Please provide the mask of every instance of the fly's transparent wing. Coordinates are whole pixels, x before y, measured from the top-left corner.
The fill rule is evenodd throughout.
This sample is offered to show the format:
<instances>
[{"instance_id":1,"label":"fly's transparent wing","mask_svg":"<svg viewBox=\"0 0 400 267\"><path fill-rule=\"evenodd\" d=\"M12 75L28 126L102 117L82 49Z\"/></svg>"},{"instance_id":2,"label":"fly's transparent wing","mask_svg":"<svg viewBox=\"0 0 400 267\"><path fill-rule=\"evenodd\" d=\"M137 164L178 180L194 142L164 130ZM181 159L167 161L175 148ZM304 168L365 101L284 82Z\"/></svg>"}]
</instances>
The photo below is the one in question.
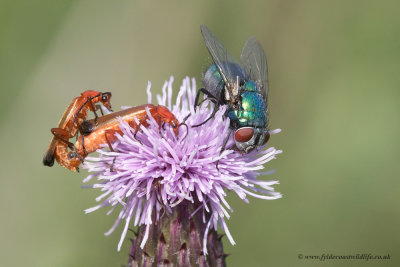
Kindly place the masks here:
<instances>
[{"instance_id":1,"label":"fly's transparent wing","mask_svg":"<svg viewBox=\"0 0 400 267\"><path fill-rule=\"evenodd\" d=\"M232 66L235 65L240 66L239 62L231 55L223 45L215 36L206 26L202 25L201 28L202 35L206 46L209 52L221 75L225 83L228 84L231 82L236 80L236 77L233 77L233 71Z\"/></svg>"},{"instance_id":2,"label":"fly's transparent wing","mask_svg":"<svg viewBox=\"0 0 400 267\"><path fill-rule=\"evenodd\" d=\"M246 73L250 78L251 80L260 82L262 86L261 90L265 100L267 100L268 92L268 71L267 60L263 49L259 42L254 37L250 37L246 42L242 50L241 59L244 68Z\"/></svg>"}]
</instances>

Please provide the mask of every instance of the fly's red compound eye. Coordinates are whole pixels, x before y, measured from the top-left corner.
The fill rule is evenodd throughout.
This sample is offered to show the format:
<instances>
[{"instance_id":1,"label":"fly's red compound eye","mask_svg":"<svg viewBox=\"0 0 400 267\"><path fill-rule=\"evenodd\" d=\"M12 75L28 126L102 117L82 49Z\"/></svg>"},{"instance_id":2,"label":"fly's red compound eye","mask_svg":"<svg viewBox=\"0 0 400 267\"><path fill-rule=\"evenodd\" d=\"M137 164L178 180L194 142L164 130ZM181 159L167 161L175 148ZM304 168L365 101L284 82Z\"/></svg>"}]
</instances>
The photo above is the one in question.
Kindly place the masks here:
<instances>
[{"instance_id":1,"label":"fly's red compound eye","mask_svg":"<svg viewBox=\"0 0 400 267\"><path fill-rule=\"evenodd\" d=\"M270 133L268 132L267 131L263 145L266 144L270 137Z\"/></svg>"},{"instance_id":2,"label":"fly's red compound eye","mask_svg":"<svg viewBox=\"0 0 400 267\"><path fill-rule=\"evenodd\" d=\"M246 142L248 141L253 137L254 133L254 129L250 127L243 127L245 128L241 128L236 131L234 137L237 142Z\"/></svg>"}]
</instances>

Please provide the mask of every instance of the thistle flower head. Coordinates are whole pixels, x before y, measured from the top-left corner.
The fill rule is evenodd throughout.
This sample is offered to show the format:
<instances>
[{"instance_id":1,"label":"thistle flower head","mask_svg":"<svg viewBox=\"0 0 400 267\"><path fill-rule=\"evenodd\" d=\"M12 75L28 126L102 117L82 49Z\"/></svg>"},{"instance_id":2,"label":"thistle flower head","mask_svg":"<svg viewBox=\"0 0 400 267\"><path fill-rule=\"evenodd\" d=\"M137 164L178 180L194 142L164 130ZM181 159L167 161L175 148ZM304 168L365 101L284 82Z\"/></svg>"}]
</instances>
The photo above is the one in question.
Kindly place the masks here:
<instances>
[{"instance_id":1,"label":"thistle flower head","mask_svg":"<svg viewBox=\"0 0 400 267\"><path fill-rule=\"evenodd\" d=\"M246 154L233 150L235 143L232 136L227 142L226 149L221 154L221 148L225 139L230 133L229 119L224 116L226 107L222 106L211 120L199 127L189 127L205 121L213 110L205 103L194 109L196 90L195 79L184 78L174 105L172 102L172 79L164 84L162 95L157 95L158 104L168 107L181 123L188 114L187 127L180 127L178 137L174 134L173 129L167 124L160 128L158 123L153 119L148 111L149 118L147 127L141 126L141 130L134 136L135 130L122 120L119 125L123 135L118 135L118 140L112 144L114 153L106 148L99 150L99 157L87 157L84 167L91 173L83 182L87 182L96 176L97 180L91 187L100 188L103 193L96 199L100 204L85 211L91 212L102 207L110 207L109 213L113 212L117 207L121 207L118 218L106 235L111 234L124 219L125 224L118 247L119 251L129 227L146 225L145 235L142 240L141 247L145 245L151 225L160 218L164 212L171 212L174 207L184 200L198 203L199 207L195 212L203 212L206 226L203 242L203 249L206 254L207 233L211 229L215 229L219 226L224 230L231 243L235 244L226 224L232 210L225 198L227 191L233 191L241 199L248 203L247 195L262 199L279 199L282 195L274 191L273 186L279 181L261 181L256 179L264 168L263 164L273 159L281 152L272 147L268 148L262 147ZM147 90L148 94L148 103L152 100L149 83Z\"/></svg>"}]
</instances>

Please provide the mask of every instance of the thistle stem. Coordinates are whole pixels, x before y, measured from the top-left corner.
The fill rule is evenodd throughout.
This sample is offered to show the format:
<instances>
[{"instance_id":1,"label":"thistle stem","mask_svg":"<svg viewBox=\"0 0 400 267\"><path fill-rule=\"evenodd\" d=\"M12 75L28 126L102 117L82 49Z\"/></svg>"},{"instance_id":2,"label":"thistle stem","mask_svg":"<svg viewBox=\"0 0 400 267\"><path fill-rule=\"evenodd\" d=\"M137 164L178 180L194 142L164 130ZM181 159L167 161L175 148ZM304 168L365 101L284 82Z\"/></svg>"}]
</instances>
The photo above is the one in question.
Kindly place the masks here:
<instances>
[{"instance_id":1,"label":"thistle stem","mask_svg":"<svg viewBox=\"0 0 400 267\"><path fill-rule=\"evenodd\" d=\"M200 210L193 215L193 213L200 204L192 203L188 201L184 201L172 209L172 213L165 212L156 223L153 217L153 224L150 226L148 239L143 249L139 248L146 230L146 225L140 226L132 241L129 257L128 267L157 266L173 266L192 267L196 266L209 267L220 267L225 266L225 260L226 254L223 253L222 236L218 236L215 230L209 230L207 238L207 256L203 251L203 240L204 234L209 217L205 216L205 223L203 220L203 214Z\"/></svg>"}]
</instances>

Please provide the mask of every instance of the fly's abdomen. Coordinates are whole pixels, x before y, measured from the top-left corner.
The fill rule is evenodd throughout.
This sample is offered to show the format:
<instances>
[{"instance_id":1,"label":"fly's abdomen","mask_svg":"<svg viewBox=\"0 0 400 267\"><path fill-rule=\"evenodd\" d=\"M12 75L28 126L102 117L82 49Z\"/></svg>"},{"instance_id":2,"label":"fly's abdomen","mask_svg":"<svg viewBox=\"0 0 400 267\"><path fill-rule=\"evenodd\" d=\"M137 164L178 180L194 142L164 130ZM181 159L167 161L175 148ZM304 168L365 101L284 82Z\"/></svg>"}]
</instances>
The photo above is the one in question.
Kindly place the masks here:
<instances>
[{"instance_id":1,"label":"fly's abdomen","mask_svg":"<svg viewBox=\"0 0 400 267\"><path fill-rule=\"evenodd\" d=\"M222 76L218 70L216 64L212 64L206 71L203 76L203 82L205 89L217 98L221 97L221 91L225 88L225 83ZM226 66L230 73L224 73L230 76L225 78L233 80L230 82L236 82L237 76L240 81L247 80L247 76L242 68L238 64L227 62L222 63Z\"/></svg>"},{"instance_id":2,"label":"fly's abdomen","mask_svg":"<svg viewBox=\"0 0 400 267\"><path fill-rule=\"evenodd\" d=\"M237 125L237 127L244 127L248 126L257 127L266 127L268 123L267 115L266 106L265 102L263 98L259 93L253 92L247 92L242 93L241 98L242 96L242 102L241 109L237 110L231 110L228 112L228 116L230 119L232 124Z\"/></svg>"}]
</instances>

